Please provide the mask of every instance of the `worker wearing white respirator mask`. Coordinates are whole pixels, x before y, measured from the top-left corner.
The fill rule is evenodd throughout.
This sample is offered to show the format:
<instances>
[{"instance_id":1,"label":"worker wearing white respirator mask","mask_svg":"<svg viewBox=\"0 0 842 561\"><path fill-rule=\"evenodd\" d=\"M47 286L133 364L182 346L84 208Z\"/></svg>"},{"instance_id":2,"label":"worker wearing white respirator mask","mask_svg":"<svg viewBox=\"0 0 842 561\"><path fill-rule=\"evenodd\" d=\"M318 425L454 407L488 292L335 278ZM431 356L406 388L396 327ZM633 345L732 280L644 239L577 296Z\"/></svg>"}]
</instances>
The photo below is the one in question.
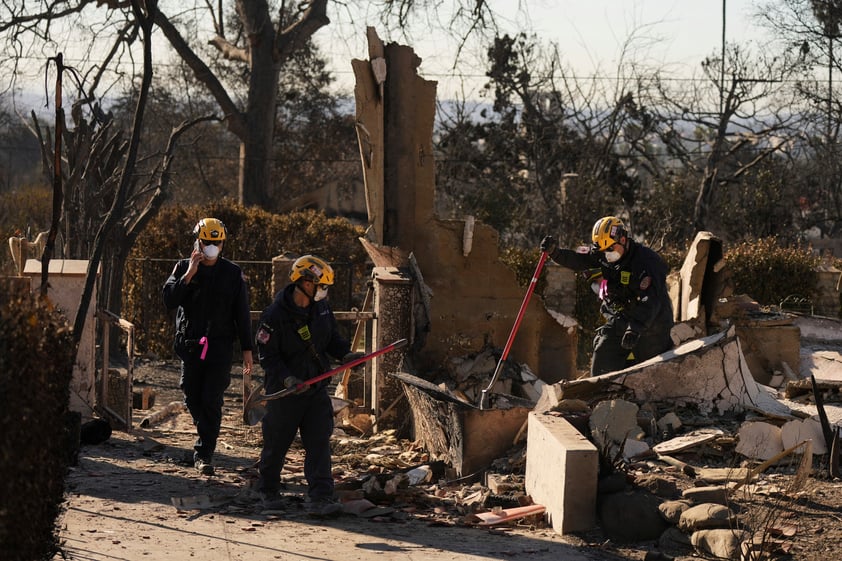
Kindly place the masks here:
<instances>
[{"instance_id":1,"label":"worker wearing white respirator mask","mask_svg":"<svg viewBox=\"0 0 842 561\"><path fill-rule=\"evenodd\" d=\"M289 274L290 283L279 291L272 303L262 313L256 335L256 347L260 364L265 371L265 391L272 393L285 389L295 390L288 397L266 402L266 414L262 420L263 447L258 465L259 478L256 485L265 509L285 508L286 499L280 495L283 488L281 476L289 449L298 433L305 452L304 473L307 484L307 499L304 505L308 513L314 516L332 516L340 514L343 508L335 499L330 440L334 428L332 403L328 392L329 378L313 383L306 382L331 369L330 358L346 363L363 355L358 352L351 352L350 343L341 333L327 297L328 289L334 282L334 269L324 260L313 255L305 255L295 260Z\"/></svg>"},{"instance_id":2,"label":"worker wearing white respirator mask","mask_svg":"<svg viewBox=\"0 0 842 561\"><path fill-rule=\"evenodd\" d=\"M163 299L167 308L176 310L174 350L182 361L180 386L197 431L192 460L197 470L204 475L213 475L215 470L212 461L221 426L224 392L230 384L234 341L239 339L243 363L243 374L250 374L253 363L249 295L245 276L238 265L220 256L228 233L225 225L217 218L204 218L197 223L193 230L194 240L193 249L189 258L179 260L163 287Z\"/></svg>"},{"instance_id":3,"label":"worker wearing white respirator mask","mask_svg":"<svg viewBox=\"0 0 842 561\"><path fill-rule=\"evenodd\" d=\"M606 322L596 330L591 372L594 376L622 369L667 351L673 346L670 334L673 323L672 306L666 283L668 267L655 251L633 240L623 222L613 215L598 219L592 229L592 245L579 247L575 250L559 248L556 239L545 235L539 247L555 262L574 271L585 272L594 283L595 290L601 302L601 312Z\"/></svg>"}]
</instances>

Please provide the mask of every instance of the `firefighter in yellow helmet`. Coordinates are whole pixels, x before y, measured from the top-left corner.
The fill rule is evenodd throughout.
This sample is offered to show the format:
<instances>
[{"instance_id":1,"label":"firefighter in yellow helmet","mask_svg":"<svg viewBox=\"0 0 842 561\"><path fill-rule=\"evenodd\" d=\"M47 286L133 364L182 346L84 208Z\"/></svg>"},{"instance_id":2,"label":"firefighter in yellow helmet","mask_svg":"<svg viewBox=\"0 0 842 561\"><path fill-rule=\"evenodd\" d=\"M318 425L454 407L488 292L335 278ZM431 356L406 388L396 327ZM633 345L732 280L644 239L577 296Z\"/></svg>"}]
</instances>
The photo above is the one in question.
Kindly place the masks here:
<instances>
[{"instance_id":1,"label":"firefighter in yellow helmet","mask_svg":"<svg viewBox=\"0 0 842 561\"><path fill-rule=\"evenodd\" d=\"M555 262L574 271L598 271L595 291L601 301L601 310L606 323L598 328L594 339L591 372L594 376L621 369L669 350L673 345L670 334L673 323L673 311L666 284L668 267L655 251L633 240L623 222L615 216L606 216L596 221L591 232L592 245L575 249L560 249L554 236L545 236L539 247Z\"/></svg>"},{"instance_id":2,"label":"firefighter in yellow helmet","mask_svg":"<svg viewBox=\"0 0 842 561\"><path fill-rule=\"evenodd\" d=\"M194 445L193 461L196 468L202 475L211 475L215 472L212 461L221 425L224 392L229 386L233 355L233 342L238 339L242 352L244 374L250 374L253 362L249 295L247 283L240 267L220 255L227 237L227 229L221 221L215 218L203 218L195 226L193 232L193 249L189 258L179 260L163 286L163 299L167 309L176 310L174 349L182 361L180 385L197 431L197 439Z\"/></svg>"},{"instance_id":3,"label":"firefighter in yellow helmet","mask_svg":"<svg viewBox=\"0 0 842 561\"><path fill-rule=\"evenodd\" d=\"M291 268L289 284L277 294L273 302L262 313L256 336L259 361L265 373L265 389L268 394L287 388L298 388L293 395L281 399L266 401L267 411L262 420L263 447L258 465L259 476L258 487L265 508L281 508L288 506L278 493L282 486L280 477L289 448L298 432L305 451L304 474L308 484L306 510L314 516L329 516L339 514L343 508L334 499L330 438L333 431L333 406L327 390L330 379L311 384L305 382L331 369L329 358L347 362L359 357L362 353L351 353L349 341L341 335L327 298L329 288L334 282L334 270L325 260L312 255L306 255L296 259Z\"/></svg>"}]
</instances>

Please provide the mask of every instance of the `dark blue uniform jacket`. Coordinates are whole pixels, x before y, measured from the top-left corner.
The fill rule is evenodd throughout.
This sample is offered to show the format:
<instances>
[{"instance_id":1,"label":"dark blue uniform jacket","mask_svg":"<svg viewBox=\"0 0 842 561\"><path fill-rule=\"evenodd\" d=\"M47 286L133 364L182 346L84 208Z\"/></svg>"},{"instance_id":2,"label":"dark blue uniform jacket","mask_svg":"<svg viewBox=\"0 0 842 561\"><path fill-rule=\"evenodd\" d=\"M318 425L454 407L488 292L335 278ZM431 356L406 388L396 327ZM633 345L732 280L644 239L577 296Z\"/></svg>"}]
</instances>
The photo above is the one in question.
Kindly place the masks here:
<instances>
[{"instance_id":1,"label":"dark blue uniform jacket","mask_svg":"<svg viewBox=\"0 0 842 561\"><path fill-rule=\"evenodd\" d=\"M327 300L314 302L307 308L300 308L293 301L294 284L290 284L277 294L271 305L265 309L261 317L256 336L259 363L264 368L266 393L272 393L283 389L283 382L286 377L293 376L305 381L330 369L329 355L340 361L350 350L349 341L340 335L335 318ZM331 383L329 378L311 386L309 392L313 392Z\"/></svg>"},{"instance_id":2,"label":"dark blue uniform jacket","mask_svg":"<svg viewBox=\"0 0 842 561\"><path fill-rule=\"evenodd\" d=\"M240 267L221 256L213 266L199 266L197 272L188 284L183 283L183 277L189 267L189 259L179 260L164 285L162 292L165 305L168 309L176 309L175 336L175 350L184 359L191 358L184 353L197 353L199 340L204 336L209 339L207 362L230 359L233 341L238 338L242 350L252 350L252 344L248 287Z\"/></svg>"},{"instance_id":3,"label":"dark blue uniform jacket","mask_svg":"<svg viewBox=\"0 0 842 561\"><path fill-rule=\"evenodd\" d=\"M666 283L668 267L658 254L649 248L630 240L628 249L618 262L610 263L605 260L602 252L591 251L583 252L558 248L550 256L553 261L572 270L581 271L598 268L601 272L604 283L600 296L602 300L601 310L608 323L626 322L637 332L653 329L669 329L673 324L673 313Z\"/></svg>"}]
</instances>

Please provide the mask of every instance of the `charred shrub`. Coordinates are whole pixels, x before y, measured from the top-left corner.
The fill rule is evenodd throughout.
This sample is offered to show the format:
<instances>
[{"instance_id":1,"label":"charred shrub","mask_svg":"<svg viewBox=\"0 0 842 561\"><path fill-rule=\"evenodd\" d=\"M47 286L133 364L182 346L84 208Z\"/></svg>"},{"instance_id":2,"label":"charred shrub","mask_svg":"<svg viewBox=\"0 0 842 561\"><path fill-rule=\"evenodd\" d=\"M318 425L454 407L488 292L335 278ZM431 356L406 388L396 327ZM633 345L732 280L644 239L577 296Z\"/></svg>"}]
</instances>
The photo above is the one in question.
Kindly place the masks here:
<instances>
[{"instance_id":1,"label":"charred shrub","mask_svg":"<svg viewBox=\"0 0 842 561\"><path fill-rule=\"evenodd\" d=\"M36 296L27 295L18 299L0 300L0 426L4 427L0 435L0 550L7 561L51 559L58 549L56 522L61 506L67 468L72 459L67 428L69 391L75 347L66 318Z\"/></svg>"}]
</instances>

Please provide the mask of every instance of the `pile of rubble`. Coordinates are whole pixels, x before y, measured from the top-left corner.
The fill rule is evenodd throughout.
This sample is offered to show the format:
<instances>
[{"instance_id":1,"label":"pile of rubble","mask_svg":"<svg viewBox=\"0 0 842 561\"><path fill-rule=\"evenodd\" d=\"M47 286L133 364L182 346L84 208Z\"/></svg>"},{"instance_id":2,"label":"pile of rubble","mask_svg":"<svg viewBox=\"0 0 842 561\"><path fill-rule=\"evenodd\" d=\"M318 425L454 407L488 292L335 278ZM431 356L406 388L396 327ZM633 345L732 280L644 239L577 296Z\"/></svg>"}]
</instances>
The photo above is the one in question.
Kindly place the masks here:
<instances>
[{"instance_id":1,"label":"pile of rubble","mask_svg":"<svg viewBox=\"0 0 842 561\"><path fill-rule=\"evenodd\" d=\"M527 396L518 386L541 387L541 394L528 409L534 414L562 417L594 444L599 453L598 526L605 536L620 542L657 541L660 551L685 552L699 551L726 559L786 547L784 522L780 520L781 505L798 497L808 476L838 478L839 450L834 448L842 421L840 352L832 349L804 349L797 374L789 367L771 374L770 385L758 383L751 374L734 326L708 337L690 338L669 353L623 371L596 377L545 384L532 380L527 371L511 367L496 391ZM438 422L450 423L444 434L460 428L464 433L452 439L420 437L421 447L452 466L464 468L449 472L468 478L476 474L463 463L470 457L471 416L496 415L499 411L475 411L478 393L487 383L497 358L491 351L450 363L453 382L429 383L403 376L418 427L418 416L439 416ZM466 495L477 513L495 507L488 483L495 480L494 468L487 468L482 490L460 495L453 503L463 509ZM518 470L513 469L506 487L521 506L532 502ZM434 403L419 407L416 392L431 395ZM486 430L482 447L492 446ZM523 439L523 428L508 446ZM786 485L776 483L776 477L788 477ZM421 432L436 432L435 422ZM529 452L516 446L518 456ZM453 451L455 440L462 449Z\"/></svg>"}]
</instances>

